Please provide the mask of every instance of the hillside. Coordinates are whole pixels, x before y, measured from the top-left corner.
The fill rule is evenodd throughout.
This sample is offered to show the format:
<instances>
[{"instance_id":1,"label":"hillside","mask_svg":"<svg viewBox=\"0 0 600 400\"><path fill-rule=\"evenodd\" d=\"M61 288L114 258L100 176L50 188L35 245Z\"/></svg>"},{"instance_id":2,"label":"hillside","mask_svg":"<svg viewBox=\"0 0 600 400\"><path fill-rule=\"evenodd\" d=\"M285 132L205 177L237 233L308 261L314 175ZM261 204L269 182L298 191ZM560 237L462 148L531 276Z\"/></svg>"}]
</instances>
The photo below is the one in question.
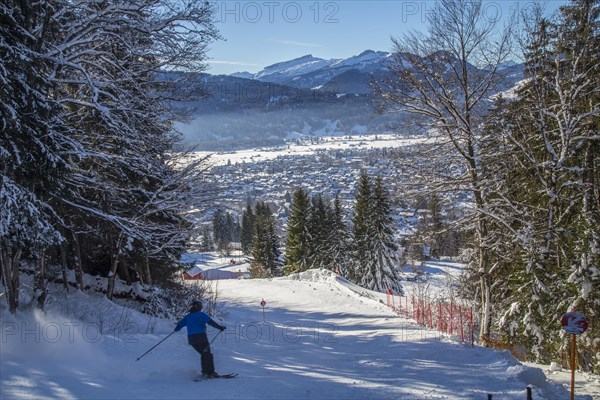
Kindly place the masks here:
<instances>
[{"instance_id":1,"label":"hillside","mask_svg":"<svg viewBox=\"0 0 600 400\"><path fill-rule=\"evenodd\" d=\"M391 57L390 53L367 50L360 54L344 59L325 60L308 55L292 60L280 62L266 67L256 74L240 73L229 75L203 75L186 82L183 91L196 87L207 95L203 98L177 104L188 112L190 118L175 125L183 135L185 141L200 150L215 151L226 151L283 144L291 136L300 134L310 137L318 136L332 121L338 122L340 133L351 135L356 127L364 127L367 134L379 134L395 132L406 135L420 133L410 122L416 122L415 117L400 113L376 113L377 106L373 89L373 82L393 79L388 68ZM523 64L506 63L500 74L500 79L491 94L510 89L523 78ZM485 70L470 66L474 74L486 74Z\"/></svg>"},{"instance_id":2,"label":"hillside","mask_svg":"<svg viewBox=\"0 0 600 400\"><path fill-rule=\"evenodd\" d=\"M54 287L49 311L46 315L25 312L15 320L2 309L1 399L304 399L486 399L489 392L496 399L524 399L526 385L533 385L534 399L564 399L569 394L559 385L549 383L541 370L522 365L508 353L458 343L455 339L419 327L412 321L396 315L382 303L386 296L361 289L327 271L313 271L272 280L240 280L220 281L216 286L219 296L218 315L229 328L213 344L217 369L220 373L237 372L241 375L233 381L192 382L199 369L199 356L187 345L184 332L175 334L137 363L135 359L170 333L175 321L158 320L107 301L104 297L77 293L64 294ZM259 303L263 297L267 303L264 322ZM448 270L439 265L430 267L431 272ZM588 396L577 396L580 400L592 398Z\"/></svg>"}]
</instances>

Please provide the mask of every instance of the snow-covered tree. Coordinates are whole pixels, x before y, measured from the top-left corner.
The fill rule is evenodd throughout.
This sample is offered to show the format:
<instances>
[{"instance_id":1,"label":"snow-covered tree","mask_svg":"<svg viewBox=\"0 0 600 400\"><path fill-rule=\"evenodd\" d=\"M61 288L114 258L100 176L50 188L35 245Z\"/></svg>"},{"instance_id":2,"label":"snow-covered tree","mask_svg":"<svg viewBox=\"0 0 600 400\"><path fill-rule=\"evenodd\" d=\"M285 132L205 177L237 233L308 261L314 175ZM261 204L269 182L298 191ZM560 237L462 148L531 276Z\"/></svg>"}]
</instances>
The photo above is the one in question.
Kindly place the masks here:
<instances>
[{"instance_id":1,"label":"snow-covered tree","mask_svg":"<svg viewBox=\"0 0 600 400\"><path fill-rule=\"evenodd\" d=\"M352 280L369 289L385 292L390 289L397 293L403 293L399 275L400 261L397 255L398 248L395 241L392 229L393 223L389 201L389 197L381 179L377 178L374 186L365 171L362 171L357 192L353 219L352 242L353 265L350 276Z\"/></svg>"},{"instance_id":2,"label":"snow-covered tree","mask_svg":"<svg viewBox=\"0 0 600 400\"><path fill-rule=\"evenodd\" d=\"M240 241L242 250L244 254L249 254L251 247L254 235L254 223L255 217L254 212L251 205L248 204L242 215L242 220L240 236Z\"/></svg>"},{"instance_id":3,"label":"snow-covered tree","mask_svg":"<svg viewBox=\"0 0 600 400\"><path fill-rule=\"evenodd\" d=\"M0 103L2 175L2 235L26 239L19 242L2 240L4 274L17 269L24 247L39 248L41 255L48 246L66 239L60 232L73 232L76 253L80 253L80 244L94 242L102 245L112 262L102 271L110 277L106 295L111 297L119 263L134 252L140 252L168 265L176 259L190 233L191 226L182 218L188 196L201 185L194 184L203 169L199 162L182 163L178 154L171 151L178 137L171 133L173 116L167 104L179 91L173 90L179 79L190 75L172 72L169 79L164 79L165 70L202 71L207 45L218 36L212 23L213 7L207 3L168 0L112 2L55 0L36 2L7 1L0 5L2 21L0 79L2 83ZM14 213L15 203L27 211ZM93 229L77 229L79 222ZM21 232L8 232L19 225Z\"/></svg>"},{"instance_id":4,"label":"snow-covered tree","mask_svg":"<svg viewBox=\"0 0 600 400\"><path fill-rule=\"evenodd\" d=\"M350 251L350 233L346 224L344 212L342 208L341 201L338 194L333 201L333 205L329 205L327 209L328 215L326 220L329 228L327 232L328 237L325 240L323 251L326 255L327 264L323 267L338 272L345 276L349 268L351 256Z\"/></svg>"},{"instance_id":5,"label":"snow-covered tree","mask_svg":"<svg viewBox=\"0 0 600 400\"><path fill-rule=\"evenodd\" d=\"M373 193L372 220L374 236L372 239L372 246L374 259L370 261L375 264L372 270L376 272L374 282L379 282L377 290L382 291L389 288L396 294L403 294L399 272L402 265L402 261L398 255L398 248L392 227L394 222L391 213L389 194L383 183L382 177L376 177Z\"/></svg>"},{"instance_id":6,"label":"snow-covered tree","mask_svg":"<svg viewBox=\"0 0 600 400\"><path fill-rule=\"evenodd\" d=\"M309 242L310 268L327 268L330 264L329 255L327 249L327 239L330 235L331 224L327 217L330 215L326 203L321 194L317 194L311 199L310 214L308 222Z\"/></svg>"},{"instance_id":7,"label":"snow-covered tree","mask_svg":"<svg viewBox=\"0 0 600 400\"><path fill-rule=\"evenodd\" d=\"M275 219L269 206L265 203L261 202L257 202L255 209L254 239L252 245L250 273L252 277L270 277L279 275L281 267L280 257L279 240L276 234L275 223Z\"/></svg>"},{"instance_id":8,"label":"snow-covered tree","mask_svg":"<svg viewBox=\"0 0 600 400\"><path fill-rule=\"evenodd\" d=\"M355 199L354 213L352 219L352 264L348 276L354 283L364 283L362 280L365 274L372 256L370 245L370 239L373 235L371 220L371 210L370 206L372 197L372 190L368 175L363 169L360 176L358 187Z\"/></svg>"},{"instance_id":9,"label":"snow-covered tree","mask_svg":"<svg viewBox=\"0 0 600 400\"><path fill-rule=\"evenodd\" d=\"M591 150L598 144L597 129L600 120L598 58L599 41L598 18L600 8L597 1L575 1L561 9L554 22L544 18L539 10L529 16L529 24L524 42L527 81L517 92L517 98L511 102L499 100L488 124L488 145L502 151L488 163L493 165L486 173L494 183L495 191L488 194L492 233L497 237L494 254L496 264L504 266L495 270L499 290L495 297L498 308L502 315L500 328L509 339L526 345L538 360L547 362L557 360L563 341L554 332L554 324L564 312L577 308L595 322L600 297L598 275L599 262L597 249L599 205L597 191L592 190L598 183L598 151ZM595 362L592 341L583 336L582 367L589 370Z\"/></svg>"},{"instance_id":10,"label":"snow-covered tree","mask_svg":"<svg viewBox=\"0 0 600 400\"><path fill-rule=\"evenodd\" d=\"M491 282L489 272L491 267L487 247L488 231L485 199L482 190L480 146L482 120L488 106L488 98L498 87L503 77L502 66L510 54L509 40L510 30L499 30L498 21L487 16L481 0L440 0L428 15L428 22L425 33L414 32L393 40L395 50L393 60L389 68L394 78L377 83L376 88L382 102L382 109L388 111L408 112L415 116L414 121L426 129L427 133L436 137L439 153L444 149L448 153L438 154L438 160L443 163L458 160L461 166L461 173L450 176L436 176L436 183L441 183L445 190L469 191L472 196L475 209L469 224L475 233L476 266L477 274L472 277L478 280L480 289L481 321L480 337L485 343L490 336L492 324Z\"/></svg>"},{"instance_id":11,"label":"snow-covered tree","mask_svg":"<svg viewBox=\"0 0 600 400\"><path fill-rule=\"evenodd\" d=\"M288 220L287 229L287 234L285 246L285 255L286 273L290 273L307 270L310 266L311 252L311 242L312 238L309 229L309 224L311 217L311 204L308 195L304 189L300 188L293 193L291 209L291 214Z\"/></svg>"}]
</instances>

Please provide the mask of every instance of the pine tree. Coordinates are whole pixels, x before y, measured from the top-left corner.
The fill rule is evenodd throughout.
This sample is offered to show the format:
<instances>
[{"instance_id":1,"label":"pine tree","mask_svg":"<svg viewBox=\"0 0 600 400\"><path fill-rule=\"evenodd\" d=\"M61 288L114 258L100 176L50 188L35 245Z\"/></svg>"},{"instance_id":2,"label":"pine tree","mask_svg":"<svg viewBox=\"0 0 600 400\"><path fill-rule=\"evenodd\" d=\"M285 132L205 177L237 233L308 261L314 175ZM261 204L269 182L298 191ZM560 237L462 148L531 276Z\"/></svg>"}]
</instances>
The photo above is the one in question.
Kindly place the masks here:
<instances>
[{"instance_id":1,"label":"pine tree","mask_svg":"<svg viewBox=\"0 0 600 400\"><path fill-rule=\"evenodd\" d=\"M251 205L248 204L242 216L242 222L240 236L240 240L242 251L246 255L250 254L252 243L254 236L254 226L255 216Z\"/></svg>"},{"instance_id":2,"label":"pine tree","mask_svg":"<svg viewBox=\"0 0 600 400\"><path fill-rule=\"evenodd\" d=\"M327 218L328 214L324 199L321 194L313 196L311 203L310 215L308 223L309 239L309 248L310 268L325 268L328 263L326 249L326 241L329 234L330 225Z\"/></svg>"},{"instance_id":3,"label":"pine tree","mask_svg":"<svg viewBox=\"0 0 600 400\"><path fill-rule=\"evenodd\" d=\"M210 252L214 250L214 243L209 229L205 228L202 235L201 242L201 248L203 252Z\"/></svg>"},{"instance_id":4,"label":"pine tree","mask_svg":"<svg viewBox=\"0 0 600 400\"><path fill-rule=\"evenodd\" d=\"M43 57L38 48L43 41L36 29L46 21L51 22L48 16L52 14L51 5L43 2L35 4L17 1L5 1L0 6L0 133L0 249L3 280L7 290L7 298L10 312L15 313L19 304L19 277L21 260L27 248L40 249L61 241L61 236L56 227L56 216L49 202L47 192L58 185L57 179L67 163L62 155L78 149L68 146L68 140L60 129L56 129L49 121L56 108L48 99L52 83L49 78L52 68L51 62ZM49 26L48 36L53 35L53 27Z\"/></svg>"},{"instance_id":5,"label":"pine tree","mask_svg":"<svg viewBox=\"0 0 600 400\"><path fill-rule=\"evenodd\" d=\"M280 259L281 253L279 247L279 240L276 233L275 226L275 220L269 207L266 203L261 202L257 202L255 209L254 239L252 245L252 253L251 268L250 272L252 277L270 277L279 275L281 266Z\"/></svg>"},{"instance_id":6,"label":"pine tree","mask_svg":"<svg viewBox=\"0 0 600 400\"><path fill-rule=\"evenodd\" d=\"M394 222L391 213L391 209L388 192L384 186L381 177L377 177L375 183L373 194L372 215L372 220L374 236L372 238L373 260L370 261L375 264L372 269L375 273L374 280L375 286L375 290L382 291L390 289L397 294L403 294L400 278L399 271L402 265L397 253L398 249L392 227Z\"/></svg>"},{"instance_id":7,"label":"pine tree","mask_svg":"<svg viewBox=\"0 0 600 400\"><path fill-rule=\"evenodd\" d=\"M497 154L481 161L488 166L484 171L489 183L484 190L491 217L488 243L495 265L492 278L497 282L493 299L502 316L498 324L505 340L525 345L539 362L557 361L564 342L555 332L555 324L563 313L574 307L596 320L600 294L598 290L598 259L595 251L598 235L598 196L591 191L598 181L597 169L598 151L591 150L598 142L591 139L598 127L600 111L597 100L599 91L598 72L600 62L594 54L598 55L598 1L575 1L561 9L556 23L543 18L540 11L533 14L527 34L525 52L527 81L514 101L498 100L486 126L489 133L483 136L482 147L496 148ZM582 368L589 368L600 360L594 359L593 342L583 337L581 349Z\"/></svg>"},{"instance_id":8,"label":"pine tree","mask_svg":"<svg viewBox=\"0 0 600 400\"><path fill-rule=\"evenodd\" d=\"M355 200L354 214L352 220L352 264L348 273L348 277L353 283L364 284L363 279L369 272L369 265L372 255L370 247L370 239L373 234L371 220L371 211L370 206L372 195L371 185L368 177L364 169L360 175L358 187Z\"/></svg>"},{"instance_id":9,"label":"pine tree","mask_svg":"<svg viewBox=\"0 0 600 400\"><path fill-rule=\"evenodd\" d=\"M174 67L197 71L201 70L207 44L218 36L211 21L214 10L209 4L132 1L125 3L99 2L95 0L36 2L10 1L0 4L0 125L2 132L0 143L1 176L0 183L1 224L0 243L4 278L18 287L18 265L25 246L38 250L27 252L30 262L38 262L41 270L35 285L43 293L45 259L50 246L59 246L64 256L68 238L73 236L78 268L83 269L81 253L86 253L86 245L106 260L98 271L108 276L107 297L112 298L117 271L127 274L126 262L135 258L153 259L152 265L170 266L177 261L191 233L191 224L181 217L188 196L197 186L195 181L201 172L198 163L184 164L172 150L176 139L171 128L173 117L164 93L179 79L159 81L159 73ZM14 291L9 289L10 309L15 312Z\"/></svg>"},{"instance_id":10,"label":"pine tree","mask_svg":"<svg viewBox=\"0 0 600 400\"><path fill-rule=\"evenodd\" d=\"M215 211L213 215L212 220L213 231L214 241L219 249L227 240L226 236L227 234L226 219L226 215L220 208Z\"/></svg>"},{"instance_id":11,"label":"pine tree","mask_svg":"<svg viewBox=\"0 0 600 400\"><path fill-rule=\"evenodd\" d=\"M368 289L379 291L386 291L390 289L397 293L403 293L399 275L400 261L397 255L398 248L394 238L392 227L393 223L388 195L380 177L376 179L375 185L372 185L366 172L362 170L359 182L354 209L352 246L353 264L350 275L351 280Z\"/></svg>"},{"instance_id":12,"label":"pine tree","mask_svg":"<svg viewBox=\"0 0 600 400\"><path fill-rule=\"evenodd\" d=\"M326 268L337 271L345 277L349 269L351 257L350 250L350 233L346 224L339 194L335 197L332 208L330 206L328 220L331 227L325 250L328 254L330 263Z\"/></svg>"},{"instance_id":13,"label":"pine tree","mask_svg":"<svg viewBox=\"0 0 600 400\"><path fill-rule=\"evenodd\" d=\"M287 229L287 235L285 249L285 269L286 273L290 273L307 270L310 266L311 248L311 242L312 238L309 229L309 225L311 214L311 205L308 195L304 189L300 188L293 193L291 214L288 220Z\"/></svg>"}]
</instances>

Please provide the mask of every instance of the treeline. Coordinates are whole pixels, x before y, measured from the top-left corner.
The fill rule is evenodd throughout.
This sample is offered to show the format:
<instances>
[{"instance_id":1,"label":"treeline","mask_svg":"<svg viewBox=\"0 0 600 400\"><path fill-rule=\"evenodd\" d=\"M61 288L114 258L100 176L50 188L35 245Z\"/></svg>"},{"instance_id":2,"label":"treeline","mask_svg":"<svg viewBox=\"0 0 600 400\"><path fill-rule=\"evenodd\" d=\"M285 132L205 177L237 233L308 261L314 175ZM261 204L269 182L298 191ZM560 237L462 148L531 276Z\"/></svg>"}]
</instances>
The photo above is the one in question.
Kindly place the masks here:
<instances>
[{"instance_id":1,"label":"treeline","mask_svg":"<svg viewBox=\"0 0 600 400\"><path fill-rule=\"evenodd\" d=\"M576 310L588 317L590 328L579 340L579 367L600 372L600 204L600 2L596 0L581 0L562 7L554 19L544 18L540 12L529 17L527 34L523 39L527 81L516 91L516 97L511 99L498 98L486 122L482 145L485 178L496 185L484 191L487 207L485 220L487 225L486 245L490 250L487 256L494 267L489 273L494 285L491 295L496 313L498 332L503 340L525 345L536 359L546 362L555 361L568 350L564 335L560 335L559 322L564 312Z\"/></svg>"},{"instance_id":2,"label":"treeline","mask_svg":"<svg viewBox=\"0 0 600 400\"><path fill-rule=\"evenodd\" d=\"M597 372L600 368L600 255L600 117L600 0L572 0L549 18L539 8L519 17L522 21L517 33L515 21L501 30L497 22L486 17L481 1L442 0L429 17L428 29L423 36L408 35L394 40L396 52L390 69L394 77L377 85L382 108L414 114L436 140L430 161L440 166L439 171L423 177L423 182L431 191L469 193L471 207L466 210L463 224L471 257L463 284L463 294L478 301L481 312L480 340L486 345L512 346L521 350L521 356L547 363L568 359L569 343L560 327L561 315L574 309L588 317L590 329L579 337L579 367ZM504 78L504 64L517 51L522 53L525 63L525 80L509 92L492 96L494 89ZM482 67L484 73L473 70L472 65ZM470 40L462 40L468 32Z\"/></svg>"},{"instance_id":3,"label":"treeline","mask_svg":"<svg viewBox=\"0 0 600 400\"><path fill-rule=\"evenodd\" d=\"M47 265L62 265L62 280L66 286L68 269L75 268L77 287L84 288L83 272L108 277L106 295L112 299L117 274L125 280L140 280L144 283L164 283L170 276L191 233L192 226L182 215L188 198L200 184L195 179L203 172L201 161L185 163L172 150L178 138L172 131L173 114L168 106L176 94L185 95L175 77L158 80L162 70L201 71L207 44L218 37L212 23L213 8L206 2L176 1L169 0L116 2L89 0L76 1L58 0L36 2L8 0L0 4L0 244L2 278L10 310L13 314L19 306L20 272L26 267L33 267L35 278L34 296L41 307L46 296Z\"/></svg>"},{"instance_id":4,"label":"treeline","mask_svg":"<svg viewBox=\"0 0 600 400\"><path fill-rule=\"evenodd\" d=\"M285 251L283 259L276 231L276 222L268 205L259 201L254 209L249 204L243 214L240 234L242 250L251 257L251 277L267 277L304 271L313 268L322 268L336 271L350 280L368 289L383 291L390 289L399 294L403 293L399 273L403 261L399 255L396 240L394 236L389 195L380 177L376 178L374 183L364 171L361 175L353 212L351 229L347 221L348 217L337 195L333 200L325 199L320 193L312 197L301 187L292 194L290 213L285 234Z\"/></svg>"}]
</instances>

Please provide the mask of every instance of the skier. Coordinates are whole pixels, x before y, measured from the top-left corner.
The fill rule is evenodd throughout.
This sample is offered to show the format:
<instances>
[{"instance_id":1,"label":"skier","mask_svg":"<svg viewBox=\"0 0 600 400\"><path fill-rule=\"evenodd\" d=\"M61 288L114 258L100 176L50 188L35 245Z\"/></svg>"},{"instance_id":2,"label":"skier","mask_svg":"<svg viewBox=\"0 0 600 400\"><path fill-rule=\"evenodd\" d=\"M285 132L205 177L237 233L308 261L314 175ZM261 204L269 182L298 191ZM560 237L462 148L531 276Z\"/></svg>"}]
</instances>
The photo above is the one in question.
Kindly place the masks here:
<instances>
[{"instance_id":1,"label":"skier","mask_svg":"<svg viewBox=\"0 0 600 400\"><path fill-rule=\"evenodd\" d=\"M212 379L222 377L215 372L214 363L206 331L206 323L221 331L227 329L223 326L218 324L208 315L202 311L202 302L198 300L192 301L189 313L181 320L177 324L175 331L180 331L185 325L187 328L188 338L188 342L201 356L202 377Z\"/></svg>"}]
</instances>

